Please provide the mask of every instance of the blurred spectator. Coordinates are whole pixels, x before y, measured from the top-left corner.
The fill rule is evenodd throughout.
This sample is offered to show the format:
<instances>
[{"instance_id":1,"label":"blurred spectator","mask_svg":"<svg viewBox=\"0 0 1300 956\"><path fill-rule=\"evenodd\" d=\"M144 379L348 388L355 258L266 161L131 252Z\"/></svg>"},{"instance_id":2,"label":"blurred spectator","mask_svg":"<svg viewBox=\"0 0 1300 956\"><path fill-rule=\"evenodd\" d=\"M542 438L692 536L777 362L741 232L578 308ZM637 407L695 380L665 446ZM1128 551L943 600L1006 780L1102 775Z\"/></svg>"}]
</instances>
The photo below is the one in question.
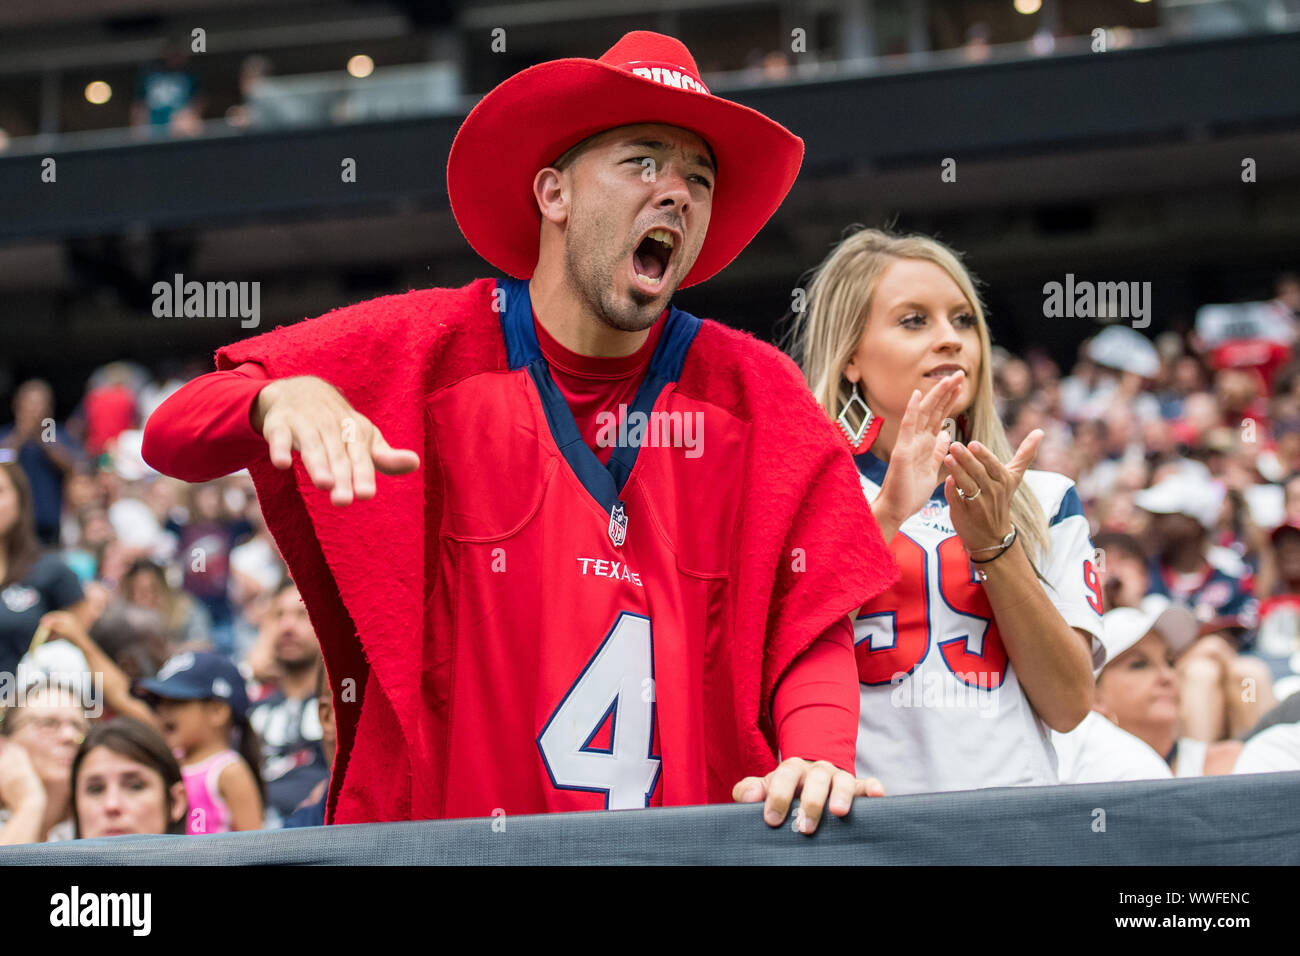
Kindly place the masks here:
<instances>
[{"instance_id":1,"label":"blurred spectator","mask_svg":"<svg viewBox=\"0 0 1300 956\"><path fill-rule=\"evenodd\" d=\"M136 410L136 396L131 386L131 375L125 363L115 362L105 367L102 382L89 390L83 401L83 413L86 425L85 450L87 455L93 458L101 454L109 442L115 439L124 431L135 426Z\"/></svg>"},{"instance_id":2,"label":"blurred spectator","mask_svg":"<svg viewBox=\"0 0 1300 956\"><path fill-rule=\"evenodd\" d=\"M242 660L257 640L258 630L254 623L260 621L269 609L273 595L288 580L287 569L272 536L266 527L262 512L255 502L245 511L254 530L252 536L232 550L230 559L232 579L232 598L237 609L235 644L236 660Z\"/></svg>"},{"instance_id":3,"label":"blurred spectator","mask_svg":"<svg viewBox=\"0 0 1300 956\"><path fill-rule=\"evenodd\" d=\"M113 530L113 525L108 522L108 511L97 505L90 505L77 512L77 537L82 547L95 557L95 574L99 575L99 564L104 555L104 546L110 541L116 540Z\"/></svg>"},{"instance_id":4,"label":"blurred spectator","mask_svg":"<svg viewBox=\"0 0 1300 956\"><path fill-rule=\"evenodd\" d=\"M973 63L982 62L988 59L991 53L990 39L991 31L988 24L983 22L975 22L968 27L964 46L962 48L962 57L965 61Z\"/></svg>"},{"instance_id":5,"label":"blurred spectator","mask_svg":"<svg viewBox=\"0 0 1300 956\"><path fill-rule=\"evenodd\" d=\"M1075 468L1078 474L1076 481L1079 493L1084 502L1097 501L1101 496L1100 489L1112 487L1114 480L1114 475L1105 475L1099 470L1104 462L1108 461L1105 451L1108 441L1105 423L1099 420L1078 421L1073 427L1072 454ZM1110 470L1114 469L1115 465L1109 465Z\"/></svg>"},{"instance_id":6,"label":"blurred spectator","mask_svg":"<svg viewBox=\"0 0 1300 956\"><path fill-rule=\"evenodd\" d=\"M260 509L255 506L247 511L248 518L253 530L253 535L231 551L231 566L235 581L238 603L242 604L263 594L273 593L284 582L285 566L277 546L267 528Z\"/></svg>"},{"instance_id":7,"label":"blurred spectator","mask_svg":"<svg viewBox=\"0 0 1300 956\"><path fill-rule=\"evenodd\" d=\"M178 536L177 556L183 569L183 589L196 598L206 610L211 620L211 639L216 651L230 656L234 649L234 608L230 594L230 553L236 543L254 529L244 516L230 517L226 514L220 481L210 481L192 488L193 507L190 520L182 526L174 525L170 527Z\"/></svg>"},{"instance_id":8,"label":"blurred spectator","mask_svg":"<svg viewBox=\"0 0 1300 956\"><path fill-rule=\"evenodd\" d=\"M41 616L49 610L70 609L85 617L87 609L83 603L84 593L77 575L54 553L44 552L37 541L33 529L32 493L23 470L9 461L0 464L0 674L14 675L20 660L33 642Z\"/></svg>"},{"instance_id":9,"label":"blurred spectator","mask_svg":"<svg viewBox=\"0 0 1300 956\"><path fill-rule=\"evenodd\" d=\"M1095 504L1098 528L1102 532L1111 532L1137 536L1144 536L1150 524L1150 516L1136 505L1134 493L1126 491L1113 491L1107 496L1085 499L1085 504Z\"/></svg>"},{"instance_id":10,"label":"blurred spectator","mask_svg":"<svg viewBox=\"0 0 1300 956\"><path fill-rule=\"evenodd\" d=\"M66 549L77 550L90 554L93 549L88 547L83 540L82 513L99 505L99 494L93 476L82 467L67 476L64 487L64 496L60 526L60 542ZM84 575L79 566L70 561L84 581L94 576L93 562Z\"/></svg>"},{"instance_id":11,"label":"blurred spectator","mask_svg":"<svg viewBox=\"0 0 1300 956\"><path fill-rule=\"evenodd\" d=\"M0 845L68 840L74 835L71 813L71 766L78 747L90 728L78 694L61 685L40 683L21 692L17 703L0 710Z\"/></svg>"},{"instance_id":12,"label":"blurred spectator","mask_svg":"<svg viewBox=\"0 0 1300 956\"><path fill-rule=\"evenodd\" d=\"M1208 373L1199 358L1190 354L1183 354L1174 359L1166 387L1156 394L1160 407L1162 417L1167 420L1173 420L1183 417L1183 403L1189 395L1205 391L1208 387Z\"/></svg>"},{"instance_id":13,"label":"blurred spectator","mask_svg":"<svg viewBox=\"0 0 1300 956\"><path fill-rule=\"evenodd\" d=\"M1043 390L1054 384L1059 384L1060 378L1060 370L1056 362L1040 346L1031 346L1026 350L1025 359L1030 369L1034 388Z\"/></svg>"},{"instance_id":14,"label":"blurred spectator","mask_svg":"<svg viewBox=\"0 0 1300 956\"><path fill-rule=\"evenodd\" d=\"M1258 635L1253 651L1268 665L1275 680L1275 695L1281 698L1300 689L1300 521L1290 519L1271 532L1269 552L1261 567L1258 593L1263 599L1260 605Z\"/></svg>"},{"instance_id":15,"label":"blurred spectator","mask_svg":"<svg viewBox=\"0 0 1300 956\"><path fill-rule=\"evenodd\" d=\"M175 535L169 536L153 511L142 497L146 492L143 482L122 485L118 495L109 507L107 515L117 541L134 555L151 555L163 559L170 557L176 546Z\"/></svg>"},{"instance_id":16,"label":"blurred spectator","mask_svg":"<svg viewBox=\"0 0 1300 956\"><path fill-rule=\"evenodd\" d=\"M1231 771L1241 745L1234 740L1209 743L1179 737L1180 718L1184 711L1174 660L1196 637L1195 620L1162 597L1147 597L1138 608L1121 608L1107 613L1114 615L1105 630L1108 663L1097 678L1094 709L1120 729L1140 739L1169 764L1175 777L1227 774ZM1070 770L1071 774L1105 772L1104 761L1086 756L1078 761L1081 770ZM1113 734L1101 738L1113 748ZM1083 739L1086 745L1093 735L1087 733Z\"/></svg>"},{"instance_id":17,"label":"blurred spectator","mask_svg":"<svg viewBox=\"0 0 1300 956\"><path fill-rule=\"evenodd\" d=\"M1274 454L1278 464L1278 470L1286 475L1300 472L1300 417L1296 418L1282 418L1274 422L1273 437L1275 443Z\"/></svg>"},{"instance_id":18,"label":"blurred spectator","mask_svg":"<svg viewBox=\"0 0 1300 956\"><path fill-rule=\"evenodd\" d=\"M182 653L170 659L156 675L141 682L138 689L151 700L161 731L179 757L190 809L186 832L200 834L260 829L263 825L265 789L259 773L261 755L258 740L248 720L248 700L242 676L231 662L220 654Z\"/></svg>"},{"instance_id":19,"label":"blurred spectator","mask_svg":"<svg viewBox=\"0 0 1300 956\"><path fill-rule=\"evenodd\" d=\"M1257 382L1260 393L1267 395L1279 369L1290 360L1297 333L1297 325L1292 308L1281 298L1289 293L1281 281L1278 286L1279 298L1269 302L1254 302L1230 304L1207 304L1197 310L1192 341L1194 348L1206 357L1211 367L1217 371L1236 370L1249 375Z\"/></svg>"},{"instance_id":20,"label":"blurred spectator","mask_svg":"<svg viewBox=\"0 0 1300 956\"><path fill-rule=\"evenodd\" d=\"M175 136L192 136L201 132L201 101L196 80L188 69L189 49L181 42L169 43L161 63L144 68L139 82L136 101L132 104L131 118L132 126Z\"/></svg>"},{"instance_id":21,"label":"blurred spectator","mask_svg":"<svg viewBox=\"0 0 1300 956\"><path fill-rule=\"evenodd\" d=\"M188 520L188 511L181 502L187 498L186 490L188 486L183 482L163 475L159 475L145 484L142 498L161 527L178 526Z\"/></svg>"},{"instance_id":22,"label":"blurred spectator","mask_svg":"<svg viewBox=\"0 0 1300 956\"><path fill-rule=\"evenodd\" d=\"M1028 42L1029 53L1034 56L1046 56L1053 53L1056 45L1055 38L1051 31L1044 26L1035 31Z\"/></svg>"},{"instance_id":23,"label":"blurred spectator","mask_svg":"<svg viewBox=\"0 0 1300 956\"><path fill-rule=\"evenodd\" d=\"M245 58L241 64L239 74L239 86L242 102L227 109L226 118L229 125L238 128L247 128L258 123L257 99L272 68L271 62L267 57L255 54Z\"/></svg>"},{"instance_id":24,"label":"blurred spectator","mask_svg":"<svg viewBox=\"0 0 1300 956\"><path fill-rule=\"evenodd\" d=\"M1196 639L1197 624L1190 611L1154 595L1135 605L1108 610L1103 617L1103 637L1107 662L1097 675L1093 709L1079 726L1065 734L1053 732L1061 784L1166 778L1174 775L1164 756L1168 749L1157 752L1147 740L1164 745L1171 722L1178 720L1178 692L1172 661ZM1115 541L1111 547L1118 553L1128 546ZM1134 736L1141 729L1147 737Z\"/></svg>"},{"instance_id":25,"label":"blurred spectator","mask_svg":"<svg viewBox=\"0 0 1300 956\"><path fill-rule=\"evenodd\" d=\"M746 61L747 65L743 75L745 82L753 84L782 82L787 79L791 72L790 60L786 53L780 50L765 52L753 49L747 57Z\"/></svg>"},{"instance_id":26,"label":"blurred spectator","mask_svg":"<svg viewBox=\"0 0 1300 956\"><path fill-rule=\"evenodd\" d=\"M75 837L87 839L132 834L185 834L188 804L181 768L162 737L148 725L125 717L97 725L89 732L74 757L71 773Z\"/></svg>"},{"instance_id":27,"label":"blurred spectator","mask_svg":"<svg viewBox=\"0 0 1300 956\"><path fill-rule=\"evenodd\" d=\"M1263 713L1276 704L1271 673L1266 664L1257 657L1238 653L1233 642L1221 632L1201 637L1177 662L1183 697L1183 731L1186 738L1203 742L1221 741L1240 734L1255 724Z\"/></svg>"},{"instance_id":28,"label":"blurred spectator","mask_svg":"<svg viewBox=\"0 0 1300 956\"><path fill-rule=\"evenodd\" d=\"M54 401L51 387L43 380L31 380L20 385L15 394L13 405L14 421L12 426L0 428L0 463L15 460L20 462L31 486L36 534L46 544L58 546L64 479L77 468L80 451L64 430L53 422Z\"/></svg>"},{"instance_id":29,"label":"blurred spectator","mask_svg":"<svg viewBox=\"0 0 1300 956\"><path fill-rule=\"evenodd\" d=\"M1129 326L1112 325L1105 328L1080 348L1080 359L1074 371L1061 385L1061 405L1070 422L1097 418L1114 408L1124 409L1127 417L1142 422L1158 419L1161 408L1154 395L1144 390L1145 382L1156 378L1160 372L1160 357L1151 341Z\"/></svg>"},{"instance_id":30,"label":"blurred spectator","mask_svg":"<svg viewBox=\"0 0 1300 956\"><path fill-rule=\"evenodd\" d=\"M1203 446L1207 435L1222 425L1222 416L1214 396L1205 392L1197 392L1185 397L1182 408L1182 417L1174 422L1172 426L1177 441L1185 447L1192 448Z\"/></svg>"},{"instance_id":31,"label":"blurred spectator","mask_svg":"<svg viewBox=\"0 0 1300 956\"><path fill-rule=\"evenodd\" d=\"M1215 374L1215 384L1216 396L1221 416L1221 423L1240 435L1242 424L1249 420L1259 433L1267 433L1269 429L1269 409L1264 390L1265 386L1264 380L1256 373L1239 369L1224 369Z\"/></svg>"},{"instance_id":32,"label":"blurred spectator","mask_svg":"<svg viewBox=\"0 0 1300 956\"><path fill-rule=\"evenodd\" d=\"M1265 663L1237 652L1249 644L1258 621L1258 603L1253 595L1250 570L1237 554L1227 548L1210 546L1209 538L1223 507L1223 489L1213 483L1200 467L1185 468L1136 495L1137 505L1152 514L1151 536L1154 553L1150 567L1151 593L1163 595L1192 610L1200 624L1201 639L1177 661L1183 704L1183 727L1186 738L1207 743L1222 740L1252 726L1262 712L1273 705L1272 677ZM1248 686L1251 694L1241 692Z\"/></svg>"},{"instance_id":33,"label":"blurred spectator","mask_svg":"<svg viewBox=\"0 0 1300 956\"><path fill-rule=\"evenodd\" d=\"M322 733L321 744L326 765L332 768L336 754L336 732L332 694L323 660L317 666L316 699ZM328 776L316 786L290 817L285 820L284 827L289 828L325 825L325 809L329 780Z\"/></svg>"},{"instance_id":34,"label":"blurred spectator","mask_svg":"<svg viewBox=\"0 0 1300 956\"><path fill-rule=\"evenodd\" d=\"M153 676L173 654L174 649L161 614L150 608L119 602L109 606L89 630L90 636L103 651L122 671L130 682Z\"/></svg>"},{"instance_id":35,"label":"blurred spectator","mask_svg":"<svg viewBox=\"0 0 1300 956\"><path fill-rule=\"evenodd\" d=\"M138 557L138 552L124 546L112 534L101 548L97 573L98 581L111 591L118 590L131 565Z\"/></svg>"},{"instance_id":36,"label":"blurred spectator","mask_svg":"<svg viewBox=\"0 0 1300 956\"><path fill-rule=\"evenodd\" d=\"M268 789L268 827L291 815L321 781L327 779L330 771L321 746L323 734L316 695L320 648L297 587L289 581L275 595L259 641L261 647L250 653L250 665L268 652L274 663L275 689L255 704L250 721L264 744L263 776Z\"/></svg>"},{"instance_id":37,"label":"blurred spectator","mask_svg":"<svg viewBox=\"0 0 1300 956\"><path fill-rule=\"evenodd\" d=\"M1137 539L1127 534L1116 532L1104 532L1092 537L1094 548L1102 555L1098 569L1102 584L1103 604L1106 611L1121 607L1137 608L1150 592L1150 573L1147 557Z\"/></svg>"},{"instance_id":38,"label":"blurred spectator","mask_svg":"<svg viewBox=\"0 0 1300 956\"><path fill-rule=\"evenodd\" d=\"M1213 630L1225 627L1255 628L1258 608L1251 592L1248 568L1237 554L1225 548L1210 546L1210 535L1218 523L1224 500L1224 489L1212 481L1204 468L1188 462L1190 466L1137 493L1135 499L1137 506L1151 515L1151 592L1165 595L1193 610L1201 624Z\"/></svg>"},{"instance_id":39,"label":"blurred spectator","mask_svg":"<svg viewBox=\"0 0 1300 956\"><path fill-rule=\"evenodd\" d=\"M196 645L208 645L211 637L211 622L205 607L188 594L171 587L162 568L150 559L138 558L130 565L120 583L119 592L124 601L141 608L151 609L161 616L167 639L183 649L200 649Z\"/></svg>"}]
</instances>

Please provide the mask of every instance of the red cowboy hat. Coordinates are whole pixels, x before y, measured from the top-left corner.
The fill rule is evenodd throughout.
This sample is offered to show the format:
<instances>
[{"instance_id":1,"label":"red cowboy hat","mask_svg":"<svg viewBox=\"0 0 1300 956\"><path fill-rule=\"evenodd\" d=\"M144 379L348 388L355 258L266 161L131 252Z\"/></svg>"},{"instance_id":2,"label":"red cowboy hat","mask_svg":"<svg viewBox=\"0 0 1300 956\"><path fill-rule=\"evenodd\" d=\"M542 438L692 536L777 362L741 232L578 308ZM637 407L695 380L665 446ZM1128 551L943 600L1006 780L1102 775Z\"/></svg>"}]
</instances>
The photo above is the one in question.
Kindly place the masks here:
<instances>
[{"instance_id":1,"label":"red cowboy hat","mask_svg":"<svg viewBox=\"0 0 1300 956\"><path fill-rule=\"evenodd\" d=\"M702 282L729 264L765 224L790 190L802 161L803 140L755 110L711 94L702 82L692 56L680 40L652 32L629 32L598 60L571 58L540 63L509 78L483 97L463 122L450 151L447 170L449 198L454 217L471 246L492 265L517 279L531 278L539 255L540 214L531 188L535 174L585 138L611 128L638 123L662 123L692 131L709 143L717 164L710 224L697 260L678 288Z\"/></svg>"}]
</instances>

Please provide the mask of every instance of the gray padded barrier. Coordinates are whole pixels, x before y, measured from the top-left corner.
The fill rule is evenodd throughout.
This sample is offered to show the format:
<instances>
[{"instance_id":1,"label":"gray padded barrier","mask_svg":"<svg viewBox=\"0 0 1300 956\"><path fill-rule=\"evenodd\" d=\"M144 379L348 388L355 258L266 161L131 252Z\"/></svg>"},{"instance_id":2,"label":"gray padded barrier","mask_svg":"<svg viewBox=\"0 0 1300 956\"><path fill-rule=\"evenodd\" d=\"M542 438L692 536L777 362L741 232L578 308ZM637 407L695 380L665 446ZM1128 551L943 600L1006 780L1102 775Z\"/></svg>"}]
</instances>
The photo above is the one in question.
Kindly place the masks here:
<instances>
[{"instance_id":1,"label":"gray padded barrier","mask_svg":"<svg viewBox=\"0 0 1300 956\"><path fill-rule=\"evenodd\" d=\"M124 837L0 849L0 864L58 865L493 864L815 864L1300 865L1300 772L1048 788L1015 788L858 800L848 820L826 817L814 838L764 825L760 806L721 805L650 810L507 817L498 820L482 819L371 824L191 837L166 836Z\"/></svg>"}]
</instances>

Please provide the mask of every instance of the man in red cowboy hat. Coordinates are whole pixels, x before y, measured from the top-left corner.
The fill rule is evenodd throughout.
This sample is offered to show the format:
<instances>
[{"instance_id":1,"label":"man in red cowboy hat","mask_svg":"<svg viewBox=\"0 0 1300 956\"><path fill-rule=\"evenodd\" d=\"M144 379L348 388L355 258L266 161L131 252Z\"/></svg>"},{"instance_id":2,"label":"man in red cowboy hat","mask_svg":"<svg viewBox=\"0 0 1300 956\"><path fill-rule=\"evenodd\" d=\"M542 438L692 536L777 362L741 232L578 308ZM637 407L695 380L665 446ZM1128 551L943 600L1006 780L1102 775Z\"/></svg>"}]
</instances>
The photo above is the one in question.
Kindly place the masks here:
<instances>
[{"instance_id":1,"label":"man in red cowboy hat","mask_svg":"<svg viewBox=\"0 0 1300 956\"><path fill-rule=\"evenodd\" d=\"M143 455L157 469L191 481L245 466L321 641L335 697L338 745L328 802L330 823L764 800L767 823L778 825L801 794L799 830L813 832L825 806L844 816L854 795L879 795L879 783L853 779L858 697L849 614L894 582L898 572L864 503L852 464L791 362L767 344L672 307L673 291L713 276L740 252L784 199L801 165L802 141L762 114L709 93L684 45L668 36L636 31L597 60L568 59L539 64L501 83L468 114L447 162L451 208L466 238L485 259L512 277L367 301L218 350L217 367L166 401L147 424Z\"/></svg>"}]
</instances>

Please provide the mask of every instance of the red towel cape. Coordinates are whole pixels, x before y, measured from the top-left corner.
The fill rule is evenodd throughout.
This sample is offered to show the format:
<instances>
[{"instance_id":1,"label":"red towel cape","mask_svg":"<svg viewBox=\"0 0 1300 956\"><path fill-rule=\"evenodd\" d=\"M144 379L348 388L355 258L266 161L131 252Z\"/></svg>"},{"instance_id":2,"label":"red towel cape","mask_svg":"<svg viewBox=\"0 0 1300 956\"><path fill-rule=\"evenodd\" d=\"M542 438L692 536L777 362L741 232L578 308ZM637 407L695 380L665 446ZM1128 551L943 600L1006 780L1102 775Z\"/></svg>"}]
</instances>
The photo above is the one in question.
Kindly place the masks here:
<instances>
[{"instance_id":1,"label":"red towel cape","mask_svg":"<svg viewBox=\"0 0 1300 956\"><path fill-rule=\"evenodd\" d=\"M322 647L334 694L338 744L327 804L328 823L421 819L436 816L422 782L433 779L431 725L419 680L427 590L426 563L433 568L440 515L425 514L426 439L423 398L432 391L470 375L508 368L499 314L492 309L495 280L481 279L459 289L430 289L370 300L224 347L216 352L219 370L257 360L273 378L312 374L326 380L378 427L392 447L416 450L422 467L404 476L379 476L376 498L338 509L311 483L297 453L292 470L280 471L264 456L249 468L268 525L296 581ZM768 773L776 763L776 743L769 712L773 690L790 663L833 623L893 584L899 572L870 513L847 447L815 402L793 363L771 346L715 322L705 320L687 356L677 387L715 402L753 423L745 460L726 465L744 469L747 479L732 547L732 632L710 663L706 698L710 801L728 801L733 784L746 775Z\"/></svg>"}]
</instances>

